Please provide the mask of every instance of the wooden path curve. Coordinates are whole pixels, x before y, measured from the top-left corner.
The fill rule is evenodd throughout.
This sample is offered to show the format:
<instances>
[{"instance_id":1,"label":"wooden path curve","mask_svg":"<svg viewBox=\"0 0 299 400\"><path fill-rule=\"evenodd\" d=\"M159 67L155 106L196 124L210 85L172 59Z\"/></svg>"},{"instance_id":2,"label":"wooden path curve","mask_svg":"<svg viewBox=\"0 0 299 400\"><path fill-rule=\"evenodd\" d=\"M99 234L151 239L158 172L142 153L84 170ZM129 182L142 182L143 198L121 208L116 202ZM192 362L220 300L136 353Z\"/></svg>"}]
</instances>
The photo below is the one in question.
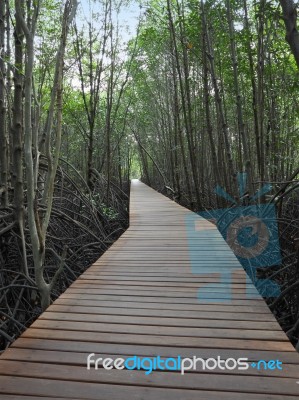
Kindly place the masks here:
<instances>
[{"instance_id":1,"label":"wooden path curve","mask_svg":"<svg viewBox=\"0 0 299 400\"><path fill-rule=\"evenodd\" d=\"M246 283L245 273L231 251L214 226L138 181L133 181L131 186L130 209L130 227L110 249L62 294L0 358L0 399L29 400L34 399L165 400L295 400L299 394L299 356L290 343L266 305L253 286ZM95 353L98 357L125 358L130 356L149 357L159 356L164 360L170 357L235 358L246 357L253 363L260 359L283 361L283 370L259 370L252 368L245 370L206 370L186 371L184 375L177 371L154 371L150 375L141 370L125 370L86 369L86 360L89 353ZM201 294L211 295L211 299L197 297ZM219 269L218 273L210 273L214 265ZM232 273L221 275L221 268ZM227 290L231 291L232 299L227 298ZM248 298L249 293L257 298Z\"/></svg>"}]
</instances>

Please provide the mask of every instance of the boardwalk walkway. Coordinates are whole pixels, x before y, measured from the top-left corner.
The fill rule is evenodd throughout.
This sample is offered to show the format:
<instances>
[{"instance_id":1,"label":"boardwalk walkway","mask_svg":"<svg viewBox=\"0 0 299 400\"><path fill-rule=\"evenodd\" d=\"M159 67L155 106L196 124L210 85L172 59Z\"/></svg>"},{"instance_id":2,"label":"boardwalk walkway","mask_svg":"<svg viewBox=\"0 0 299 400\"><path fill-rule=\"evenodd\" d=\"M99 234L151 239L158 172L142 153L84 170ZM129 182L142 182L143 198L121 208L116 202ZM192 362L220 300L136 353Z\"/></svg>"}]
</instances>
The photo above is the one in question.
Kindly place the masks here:
<instances>
[{"instance_id":1,"label":"boardwalk walkway","mask_svg":"<svg viewBox=\"0 0 299 400\"><path fill-rule=\"evenodd\" d=\"M110 249L60 296L0 358L0 399L39 399L160 400L252 400L295 400L299 395L299 357L261 298L249 299L245 289L245 274L230 250L216 229L199 218L193 231L186 232L186 219L194 214L166 198L138 181L132 182L130 206L130 227ZM283 370L258 370L252 367L246 370L186 371L183 376L177 371L155 371L147 375L142 370L86 370L86 359L89 353L94 353L98 356L115 358L132 356L149 357L161 356L163 360L169 357L235 358L246 357L253 363L261 359L283 361ZM209 266L220 261L223 266L232 266L231 277L219 284L219 275L211 274ZM217 303L198 299L199 288L204 288L218 299ZM226 299L226 289L231 279L232 301ZM210 233L202 236L200 243L196 242L197 233L202 231ZM248 292L256 293L252 285Z\"/></svg>"}]
</instances>

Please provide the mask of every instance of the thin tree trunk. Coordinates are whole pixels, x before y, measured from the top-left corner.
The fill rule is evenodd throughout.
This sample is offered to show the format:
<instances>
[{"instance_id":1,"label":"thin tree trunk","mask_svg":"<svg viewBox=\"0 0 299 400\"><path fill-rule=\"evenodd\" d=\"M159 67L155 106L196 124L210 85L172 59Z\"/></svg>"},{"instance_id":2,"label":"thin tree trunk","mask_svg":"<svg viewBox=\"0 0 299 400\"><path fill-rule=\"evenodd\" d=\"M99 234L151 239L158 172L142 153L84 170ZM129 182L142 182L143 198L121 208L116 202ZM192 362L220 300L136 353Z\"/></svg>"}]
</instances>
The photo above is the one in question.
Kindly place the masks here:
<instances>
[{"instance_id":1,"label":"thin tree trunk","mask_svg":"<svg viewBox=\"0 0 299 400\"><path fill-rule=\"evenodd\" d=\"M258 38L257 51L258 55L257 68L257 96L258 110L257 114L258 118L259 134L259 142L260 152L259 156L260 160L260 180L264 182L265 176L265 154L264 121L264 107L265 103L264 88L264 72L265 62L264 39L264 26L265 10L266 0L262 0L259 4L258 13L259 16L258 21Z\"/></svg>"},{"instance_id":2,"label":"thin tree trunk","mask_svg":"<svg viewBox=\"0 0 299 400\"><path fill-rule=\"evenodd\" d=\"M33 163L33 130L36 128L32 126L32 100L33 88L32 81L34 61L34 43L35 31L39 10L39 3L35 3L32 10L28 10L27 22L25 22L24 15L24 5L22 0L15 0L16 12L16 19L25 35L26 39L26 57L25 80L25 106L24 110L25 132L24 152L25 156L27 187L27 200L28 220L32 249L35 274L35 281L41 296L41 305L43 310L49 306L50 302L50 293L59 276L62 271L64 260L66 254L64 250L59 267L50 283L47 283L44 277L45 259L45 245L47 230L51 214L54 190L54 181L58 164L61 140L62 114L62 90L63 64L66 41L69 26L76 10L77 0L67 0L65 4L64 13L62 21L62 30L59 48L56 57L56 64L54 76L54 83L51 98L50 110L48 116L46 137L46 141L48 158L48 168L44 193L44 199L46 206L44 217L42 219L39 214L36 193L37 186L36 179L37 175L33 169L38 167L38 163ZM53 122L49 120L49 115L54 116L55 102L56 104L56 128L55 149L53 158L51 154L51 134Z\"/></svg>"},{"instance_id":3,"label":"thin tree trunk","mask_svg":"<svg viewBox=\"0 0 299 400\"><path fill-rule=\"evenodd\" d=\"M261 161L260 152L261 154L260 145L259 120L258 115L258 111L259 107L257 97L257 90L255 78L254 65L252 52L251 45L251 33L248 16L247 4L247 0L243 0L244 16L244 26L248 39L246 44L247 46L247 52L249 63L250 77L251 81L252 93L252 105L254 120L254 133L256 148L256 152L257 168L260 173L261 167Z\"/></svg>"},{"instance_id":4,"label":"thin tree trunk","mask_svg":"<svg viewBox=\"0 0 299 400\"><path fill-rule=\"evenodd\" d=\"M210 100L208 78L208 72L206 48L206 33L204 21L203 20L202 45L203 71L204 95L204 103L206 122L206 127L210 144L211 149L212 161L212 165L215 183L221 186L221 181L218 167L218 163L216 150L216 146L213 135L213 131L210 114Z\"/></svg>"},{"instance_id":5,"label":"thin tree trunk","mask_svg":"<svg viewBox=\"0 0 299 400\"><path fill-rule=\"evenodd\" d=\"M236 100L237 111L238 125L239 136L243 151L240 155L240 159L241 165L243 164L247 173L248 190L250 195L253 194L254 188L253 190L252 179L251 164L249 154L249 150L247 138L245 134L245 130L244 123L242 105L242 98L239 86L238 69L238 63L236 51L235 35L234 30L234 21L231 9L231 0L226 0L227 18L229 28L231 56L233 68L234 84ZM243 162L242 164L242 156L243 154Z\"/></svg>"},{"instance_id":6,"label":"thin tree trunk","mask_svg":"<svg viewBox=\"0 0 299 400\"><path fill-rule=\"evenodd\" d=\"M280 0L280 4L282 8L283 13L283 17L286 29L286 40L289 44L292 52L294 56L298 69L299 67L299 33L296 26L297 18L297 10L296 5L293 0Z\"/></svg>"},{"instance_id":7,"label":"thin tree trunk","mask_svg":"<svg viewBox=\"0 0 299 400\"><path fill-rule=\"evenodd\" d=\"M181 125L180 112L178 92L178 86L177 77L174 58L173 60L173 56L171 59L172 75L174 91L174 110L173 114L174 122L175 137L179 139L175 141L179 143L182 157L182 161L185 178L188 196L190 203L191 208L192 206L192 195L190 179L187 163L185 151L185 147L183 138L182 134ZM172 54L174 51L174 45L171 41L171 46Z\"/></svg>"},{"instance_id":8,"label":"thin tree trunk","mask_svg":"<svg viewBox=\"0 0 299 400\"><path fill-rule=\"evenodd\" d=\"M206 37L207 47L207 55L210 62L210 71L214 89L215 95L216 104L216 108L218 115L225 147L227 163L227 167L229 172L229 188L227 188L235 194L233 195L238 195L237 187L236 176L231 150L228 127L227 122L225 118L223 107L222 100L219 89L215 68L213 49L211 43L210 37L205 15L205 6L203 0L201 0L202 16L204 23Z\"/></svg>"},{"instance_id":9,"label":"thin tree trunk","mask_svg":"<svg viewBox=\"0 0 299 400\"><path fill-rule=\"evenodd\" d=\"M12 139L13 145L13 157L12 161L13 169L13 175L12 179L14 190L13 204L15 213L15 217L18 224L21 241L23 259L22 268L24 274L28 276L27 260L24 233L24 197L23 174L23 124L23 106L22 102L23 94L23 39L24 37L20 21L16 17L15 30L15 65L17 66L14 70L14 91L13 114ZM24 0L19 0L20 7L24 7Z\"/></svg>"},{"instance_id":10,"label":"thin tree trunk","mask_svg":"<svg viewBox=\"0 0 299 400\"><path fill-rule=\"evenodd\" d=\"M183 80L180 63L179 62L179 55L174 24L171 9L171 5L170 0L167 0L167 10L171 35L171 39L173 44L174 55L175 59L178 76L178 81L182 99L182 108L185 127L190 160L191 168L191 172L193 180L197 206L197 209L202 209L198 184L197 181L196 167L194 155L194 143L192 129L192 124L190 127L190 117L188 118L189 113L191 112L190 105L188 100L188 96L190 92L187 88L185 93L184 87ZM184 54L184 61L185 83L186 85L186 78L188 82L189 76L188 67L186 57ZM185 98L187 92L187 106L185 102L186 96ZM195 208L192 203L190 207ZM193 203L191 196L190 201Z\"/></svg>"},{"instance_id":11,"label":"thin tree trunk","mask_svg":"<svg viewBox=\"0 0 299 400\"><path fill-rule=\"evenodd\" d=\"M8 207L8 136L6 120L6 111L5 88L5 79L6 73L4 61L5 55L5 37L6 5L4 1L1 1L0 4L0 165L1 169L0 180L0 204L4 207Z\"/></svg>"}]
</instances>

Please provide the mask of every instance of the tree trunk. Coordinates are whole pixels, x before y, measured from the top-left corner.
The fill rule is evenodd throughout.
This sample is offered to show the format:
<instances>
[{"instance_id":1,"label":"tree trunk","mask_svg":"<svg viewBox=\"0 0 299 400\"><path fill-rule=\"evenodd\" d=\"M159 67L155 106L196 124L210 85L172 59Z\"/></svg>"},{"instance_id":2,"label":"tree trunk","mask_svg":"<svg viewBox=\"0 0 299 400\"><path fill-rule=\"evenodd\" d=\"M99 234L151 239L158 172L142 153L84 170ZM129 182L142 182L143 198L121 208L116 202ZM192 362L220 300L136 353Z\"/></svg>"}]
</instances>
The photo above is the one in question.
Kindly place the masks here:
<instances>
[{"instance_id":1,"label":"tree trunk","mask_svg":"<svg viewBox=\"0 0 299 400\"><path fill-rule=\"evenodd\" d=\"M298 69L299 67L299 33L297 30L296 22L297 20L297 14L296 5L293 0L280 0L281 5L283 13L283 17L286 29L286 40L289 44L292 52L294 56Z\"/></svg>"},{"instance_id":2,"label":"tree trunk","mask_svg":"<svg viewBox=\"0 0 299 400\"><path fill-rule=\"evenodd\" d=\"M16 20L26 37L26 57L25 80L25 109L24 107L25 134L24 149L26 170L27 186L27 199L28 221L33 256L35 275L35 281L41 296L41 304L43 311L50 305L50 293L59 275L62 271L65 255L65 251L62 257L60 265L55 274L51 282L47 283L44 277L45 259L45 245L47 230L51 214L54 190L54 182L58 165L61 140L62 116L62 92L63 64L68 30L76 9L77 4L76 0L66 0L62 22L62 29L59 47L56 57L56 62L53 85L46 129L45 141L48 161L48 168L45 187L43 195L43 200L46 208L43 219L39 216L38 201L36 197L37 182L36 181L37 174L34 169L39 167L38 162L34 163L33 156L33 130L37 128L32 125L32 98L33 92L32 81L34 61L34 43L35 31L39 10L39 3L35 3L29 11L26 23L24 16L24 4L22 0L15 0L16 12ZM53 156L51 149L51 137L55 105L56 103L56 129L55 148Z\"/></svg>"},{"instance_id":3,"label":"tree trunk","mask_svg":"<svg viewBox=\"0 0 299 400\"><path fill-rule=\"evenodd\" d=\"M23 114L23 33L20 21L17 17L16 19L14 35L15 41L15 65L18 67L14 69L14 90L12 134L13 152L12 162L13 168L13 175L12 179L14 190L13 207L14 205L15 217L17 222L22 243L23 257L23 273L28 276L27 260L26 253L24 233L24 199L23 176ZM16 1L22 9L25 3L22 0Z\"/></svg>"},{"instance_id":4,"label":"tree trunk","mask_svg":"<svg viewBox=\"0 0 299 400\"><path fill-rule=\"evenodd\" d=\"M245 129L243 117L242 102L242 98L241 93L239 88L238 67L238 61L237 57L236 48L234 28L234 21L231 9L231 0L226 0L227 15L227 19L229 28L230 42L231 57L233 69L234 84L236 101L237 111L238 127L239 135L239 139L242 144L242 148L240 152L240 161L247 173L248 190L250 195L254 194L253 193L252 179L251 164L249 154L249 148L247 138L245 134ZM243 160L241 159L243 154Z\"/></svg>"},{"instance_id":5,"label":"tree trunk","mask_svg":"<svg viewBox=\"0 0 299 400\"><path fill-rule=\"evenodd\" d=\"M0 204L4 207L8 207L8 138L6 122L6 111L5 88L5 78L6 74L4 61L5 53L5 34L6 6L4 0L0 4L0 166L1 170L0 179Z\"/></svg>"},{"instance_id":6,"label":"tree trunk","mask_svg":"<svg viewBox=\"0 0 299 400\"><path fill-rule=\"evenodd\" d=\"M220 125L221 125L221 131L223 139L227 162L227 167L229 174L229 186L228 190L232 192L236 195L238 195L235 169L233 160L232 155L227 122L224 113L223 104L219 88L215 67L214 56L209 34L209 30L207 24L205 14L205 6L203 0L201 0L202 12L202 19L203 17L207 46L207 55L209 60L210 66L210 71L214 90L215 94L216 108Z\"/></svg>"}]
</instances>

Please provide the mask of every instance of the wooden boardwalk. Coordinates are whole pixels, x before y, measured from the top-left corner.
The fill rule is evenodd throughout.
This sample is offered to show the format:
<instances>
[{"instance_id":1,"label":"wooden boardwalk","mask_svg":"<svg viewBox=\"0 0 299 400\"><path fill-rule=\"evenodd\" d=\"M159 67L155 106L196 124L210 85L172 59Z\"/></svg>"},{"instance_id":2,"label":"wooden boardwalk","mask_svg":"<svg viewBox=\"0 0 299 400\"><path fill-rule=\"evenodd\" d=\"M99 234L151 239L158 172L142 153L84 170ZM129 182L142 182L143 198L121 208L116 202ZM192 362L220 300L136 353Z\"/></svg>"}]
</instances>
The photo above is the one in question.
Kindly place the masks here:
<instances>
[{"instance_id":1,"label":"wooden boardwalk","mask_svg":"<svg viewBox=\"0 0 299 400\"><path fill-rule=\"evenodd\" d=\"M0 358L0 399L54 399L145 400L209 400L213 399L236 400L293 400L299 396L299 357L260 296L249 300L245 290L245 273L216 229L211 225L138 181L133 181L131 190L130 211L130 227L117 242L44 312ZM89 353L95 353L99 357L127 357L131 356L150 357L160 356L164 359L170 357L234 358L247 357L251 361L277 359L283 362L283 370L239 370L187 371L183 376L177 371L155 371L147 375L141 370L86 370L86 360ZM225 269L231 266L233 274L219 282L220 275L210 273L212 265L220 261ZM198 299L199 288L205 288L218 300ZM189 217L197 220L193 230L186 230L186 221ZM227 285L231 279L232 302L225 298ZM199 243L195 240L199 232L208 232ZM252 284L248 292L256 293Z\"/></svg>"}]
</instances>

